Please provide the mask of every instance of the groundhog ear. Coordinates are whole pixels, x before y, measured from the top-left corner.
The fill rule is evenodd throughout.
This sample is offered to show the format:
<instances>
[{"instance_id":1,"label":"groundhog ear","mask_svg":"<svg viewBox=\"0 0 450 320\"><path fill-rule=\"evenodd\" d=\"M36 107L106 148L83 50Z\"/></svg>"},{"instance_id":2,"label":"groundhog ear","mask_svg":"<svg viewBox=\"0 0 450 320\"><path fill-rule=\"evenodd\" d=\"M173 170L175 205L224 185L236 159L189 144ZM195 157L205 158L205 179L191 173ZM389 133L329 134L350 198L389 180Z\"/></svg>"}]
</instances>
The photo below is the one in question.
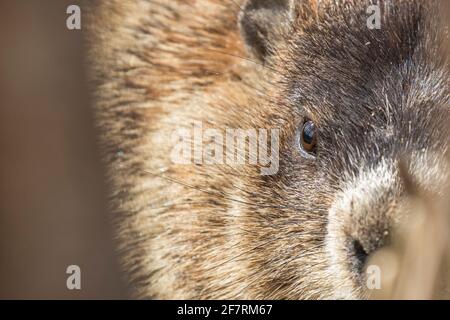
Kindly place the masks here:
<instances>
[{"instance_id":1,"label":"groundhog ear","mask_svg":"<svg viewBox=\"0 0 450 320\"><path fill-rule=\"evenodd\" d=\"M276 48L276 42L280 40L283 31L292 23L293 15L294 0L246 0L239 15L239 25L244 42L253 55L254 55L260 60L264 61L267 57L271 55Z\"/></svg>"}]
</instances>

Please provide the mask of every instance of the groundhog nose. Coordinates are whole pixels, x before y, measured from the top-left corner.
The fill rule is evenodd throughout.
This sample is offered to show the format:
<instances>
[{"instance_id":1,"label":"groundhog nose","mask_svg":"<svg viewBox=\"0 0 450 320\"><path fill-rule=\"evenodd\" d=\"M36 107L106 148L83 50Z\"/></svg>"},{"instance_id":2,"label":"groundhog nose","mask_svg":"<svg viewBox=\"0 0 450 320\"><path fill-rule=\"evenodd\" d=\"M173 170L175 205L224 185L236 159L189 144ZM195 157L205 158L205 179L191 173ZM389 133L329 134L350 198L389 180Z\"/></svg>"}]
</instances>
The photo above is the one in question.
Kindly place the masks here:
<instances>
[{"instance_id":1,"label":"groundhog nose","mask_svg":"<svg viewBox=\"0 0 450 320\"><path fill-rule=\"evenodd\" d=\"M369 257L373 254L378 250L387 245L389 232L385 230L383 231L373 231L363 236L351 237L349 240L349 246L348 251L350 255L350 262L352 271L362 275L368 261Z\"/></svg>"},{"instance_id":2,"label":"groundhog nose","mask_svg":"<svg viewBox=\"0 0 450 320\"><path fill-rule=\"evenodd\" d=\"M355 271L359 274L362 273L367 261L370 254L363 246L359 240L355 239L354 238L351 242L349 250L351 255L350 260L352 268Z\"/></svg>"},{"instance_id":3,"label":"groundhog nose","mask_svg":"<svg viewBox=\"0 0 450 320\"><path fill-rule=\"evenodd\" d=\"M362 270L366 263L369 256L369 253L364 248L359 240L355 239L353 239L351 243L350 251L356 268L355 268L358 272L362 272Z\"/></svg>"}]
</instances>

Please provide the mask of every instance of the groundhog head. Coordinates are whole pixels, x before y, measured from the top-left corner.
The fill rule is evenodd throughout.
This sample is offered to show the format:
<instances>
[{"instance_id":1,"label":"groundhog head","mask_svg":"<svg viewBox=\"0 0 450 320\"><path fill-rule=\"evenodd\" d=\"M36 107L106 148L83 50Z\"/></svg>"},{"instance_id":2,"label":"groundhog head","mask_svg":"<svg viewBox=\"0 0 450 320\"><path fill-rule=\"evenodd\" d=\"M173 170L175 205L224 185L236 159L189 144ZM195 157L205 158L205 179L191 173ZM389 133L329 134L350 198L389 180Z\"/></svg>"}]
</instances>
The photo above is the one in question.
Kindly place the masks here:
<instances>
[{"instance_id":1,"label":"groundhog head","mask_svg":"<svg viewBox=\"0 0 450 320\"><path fill-rule=\"evenodd\" d=\"M440 25L438 0L396 0L370 1L249 0L241 2L216 0L166 2L154 1L117 2L115 11L105 3L100 10L114 13L111 23L94 44L94 76L98 83L98 117L113 185L113 202L118 212L118 232L120 248L124 253L123 264L139 297L174 298L259 298L294 299L317 298L363 298L369 295L365 280L368 257L390 243L396 228L407 220L411 212L405 180L438 199L449 172L444 159L448 149L449 97L448 87L447 32ZM245 164L228 160L225 150L234 147L225 138L228 129L257 130L247 132L249 142L254 132L259 142L267 141L262 154L276 155L262 164L258 148L246 147ZM193 143L192 161L174 161L174 151L179 139L171 140L172 134L181 130ZM207 162L195 136L200 130L201 144L220 136L219 148L214 148L215 157Z\"/></svg>"},{"instance_id":2,"label":"groundhog head","mask_svg":"<svg viewBox=\"0 0 450 320\"><path fill-rule=\"evenodd\" d=\"M378 28L370 28L371 3L367 1L328 2L324 1L247 1L240 14L240 30L250 55L281 76L273 76L276 87L267 102L277 115L284 114L288 129L284 126L280 156L280 173L259 182L262 193L272 195L262 203L272 207L269 221L261 221L261 237L282 239L266 246L265 260L259 264L273 270L265 276L266 293L276 293L283 297L315 297L358 298L368 295L365 272L369 256L389 243L398 226L404 223L411 211L401 166L405 164L407 173L418 187L438 197L449 172L443 157L447 150L449 117L448 66L444 48L448 40L446 32L438 23L438 1L381 1L375 9L380 11L380 19Z\"/></svg>"}]
</instances>

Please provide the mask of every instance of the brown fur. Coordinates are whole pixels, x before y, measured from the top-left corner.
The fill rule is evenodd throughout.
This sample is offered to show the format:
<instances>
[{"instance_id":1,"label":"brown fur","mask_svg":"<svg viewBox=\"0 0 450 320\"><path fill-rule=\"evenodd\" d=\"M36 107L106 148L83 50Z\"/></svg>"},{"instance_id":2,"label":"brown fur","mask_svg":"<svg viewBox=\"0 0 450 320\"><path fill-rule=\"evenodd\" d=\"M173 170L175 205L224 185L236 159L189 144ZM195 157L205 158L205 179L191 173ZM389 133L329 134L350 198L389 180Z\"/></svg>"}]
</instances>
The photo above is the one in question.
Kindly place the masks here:
<instances>
[{"instance_id":1,"label":"brown fur","mask_svg":"<svg viewBox=\"0 0 450 320\"><path fill-rule=\"evenodd\" d=\"M331 145L340 135L372 136L387 118L385 101L381 89L389 63L399 63L411 56L410 47L403 48L389 31L386 36L369 34L361 27L361 36L351 27L342 42L382 39L370 49L383 67L376 69L369 51L352 51L351 45L337 49L338 43L323 35L320 30L337 28L337 20L359 14L363 6L347 0L347 5L325 3L320 8L314 0L297 8L294 32L284 34L270 61L260 62L247 54L238 29L238 14L243 1L215 0L162 0L140 1L102 0L89 9L88 44L90 48L91 74L96 90L98 122L103 132L101 139L112 184L112 204L117 213L119 247L123 254L123 266L130 278L135 296L149 298L319 298L364 296L357 287L358 281L349 276L345 253L338 257L339 268L330 268L329 232L335 232L336 251L339 256L348 233L363 237L374 221L360 220L359 228L350 230L357 219L345 212L334 211L339 218L335 225L329 225L328 211L339 206L335 200L358 180L359 172L375 163L376 150L370 157L363 155L373 146L372 142L356 141L357 145ZM171 133L181 127L189 127L194 119L214 128L281 128L281 154L280 171L274 176L261 176L256 166L174 165L168 156L174 146L170 141ZM336 152L318 163L302 159L293 146L292 139L305 114L319 123L337 128L339 119L338 111L342 117L341 127L325 138L323 149ZM396 203L402 195L401 183L390 161L386 169L393 178L380 184L379 197L360 202L364 210L373 209L383 200L390 209L384 213L398 216L390 200ZM443 73L443 64L431 55L427 58L418 57L418 62L432 67L416 77L434 74L437 87L449 79ZM330 100L339 103L358 102L368 110L352 118L352 109L333 110ZM332 52L368 56L366 68L356 60L344 59L331 63ZM396 2L415 19L427 10L415 5L424 1L415 0L408 5L403 1ZM443 106L448 101L447 88L435 93L436 105ZM409 24L394 12L389 20L394 28ZM333 69L339 74L328 84L315 83ZM316 61L302 51L307 43L316 45ZM294 83L301 83L303 101L294 101ZM384 84L392 104L397 103L394 85ZM438 171L443 170L437 156L429 161ZM384 151L394 161L399 148ZM358 91L363 80L374 86ZM342 285L350 288L342 293L336 288ZM332 100L333 90L343 93ZM391 84L401 81L392 75ZM393 30L401 38L404 31ZM411 95L411 106L418 100ZM373 214L373 220L385 219ZM305 109L296 110L297 104Z\"/></svg>"}]
</instances>

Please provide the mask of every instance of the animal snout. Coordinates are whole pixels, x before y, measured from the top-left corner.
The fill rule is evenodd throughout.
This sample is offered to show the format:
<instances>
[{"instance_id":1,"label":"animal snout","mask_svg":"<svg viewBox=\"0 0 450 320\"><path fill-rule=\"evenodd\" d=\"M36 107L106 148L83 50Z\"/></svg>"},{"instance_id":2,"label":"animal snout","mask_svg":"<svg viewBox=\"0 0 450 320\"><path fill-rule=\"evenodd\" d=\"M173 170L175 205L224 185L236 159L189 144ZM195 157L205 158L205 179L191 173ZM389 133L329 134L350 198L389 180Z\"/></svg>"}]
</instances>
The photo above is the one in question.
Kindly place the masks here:
<instances>
[{"instance_id":1,"label":"animal snout","mask_svg":"<svg viewBox=\"0 0 450 320\"><path fill-rule=\"evenodd\" d=\"M357 179L349 183L342 193L338 195L329 213L328 236L328 250L332 260L332 265L341 269L341 274L345 274L354 281L358 282L363 280L365 267L371 255L381 248L389 243L393 230L407 211L398 176L392 168L381 166L379 168L362 173Z\"/></svg>"},{"instance_id":2,"label":"animal snout","mask_svg":"<svg viewBox=\"0 0 450 320\"><path fill-rule=\"evenodd\" d=\"M360 224L357 222L352 226L357 229L357 230L349 235L347 239L348 260L350 265L350 270L363 278L364 271L370 256L383 247L389 244L390 240L391 229L385 222L382 217L373 217L368 220L374 220L372 225L363 226L360 230ZM379 221L376 219L382 219Z\"/></svg>"},{"instance_id":3,"label":"animal snout","mask_svg":"<svg viewBox=\"0 0 450 320\"><path fill-rule=\"evenodd\" d=\"M330 272L338 285L337 291L341 296L348 297L357 292L365 291L366 270L369 266L371 256L379 250L390 245L398 237L399 233L415 212L414 204L411 200L414 194L410 189L412 184L416 185L415 189L426 190L428 196L439 197L439 191L445 183L447 168L443 161L438 161L434 158L415 157L406 167L400 161L382 162L378 165L364 170L348 181L337 196L329 211L326 246L328 257L330 261Z\"/></svg>"},{"instance_id":4,"label":"animal snout","mask_svg":"<svg viewBox=\"0 0 450 320\"><path fill-rule=\"evenodd\" d=\"M331 272L336 279L335 283L340 284L339 292L343 297L351 296L355 291L364 290L365 270L370 256L388 243L395 224L399 222L400 218L404 213L404 201L402 196L400 180L392 165L386 164L380 164L379 166L361 172L356 179L349 180L348 184L343 189L342 193L338 194L334 203L330 209L329 216L327 240L327 250L330 260Z\"/></svg>"}]
</instances>

